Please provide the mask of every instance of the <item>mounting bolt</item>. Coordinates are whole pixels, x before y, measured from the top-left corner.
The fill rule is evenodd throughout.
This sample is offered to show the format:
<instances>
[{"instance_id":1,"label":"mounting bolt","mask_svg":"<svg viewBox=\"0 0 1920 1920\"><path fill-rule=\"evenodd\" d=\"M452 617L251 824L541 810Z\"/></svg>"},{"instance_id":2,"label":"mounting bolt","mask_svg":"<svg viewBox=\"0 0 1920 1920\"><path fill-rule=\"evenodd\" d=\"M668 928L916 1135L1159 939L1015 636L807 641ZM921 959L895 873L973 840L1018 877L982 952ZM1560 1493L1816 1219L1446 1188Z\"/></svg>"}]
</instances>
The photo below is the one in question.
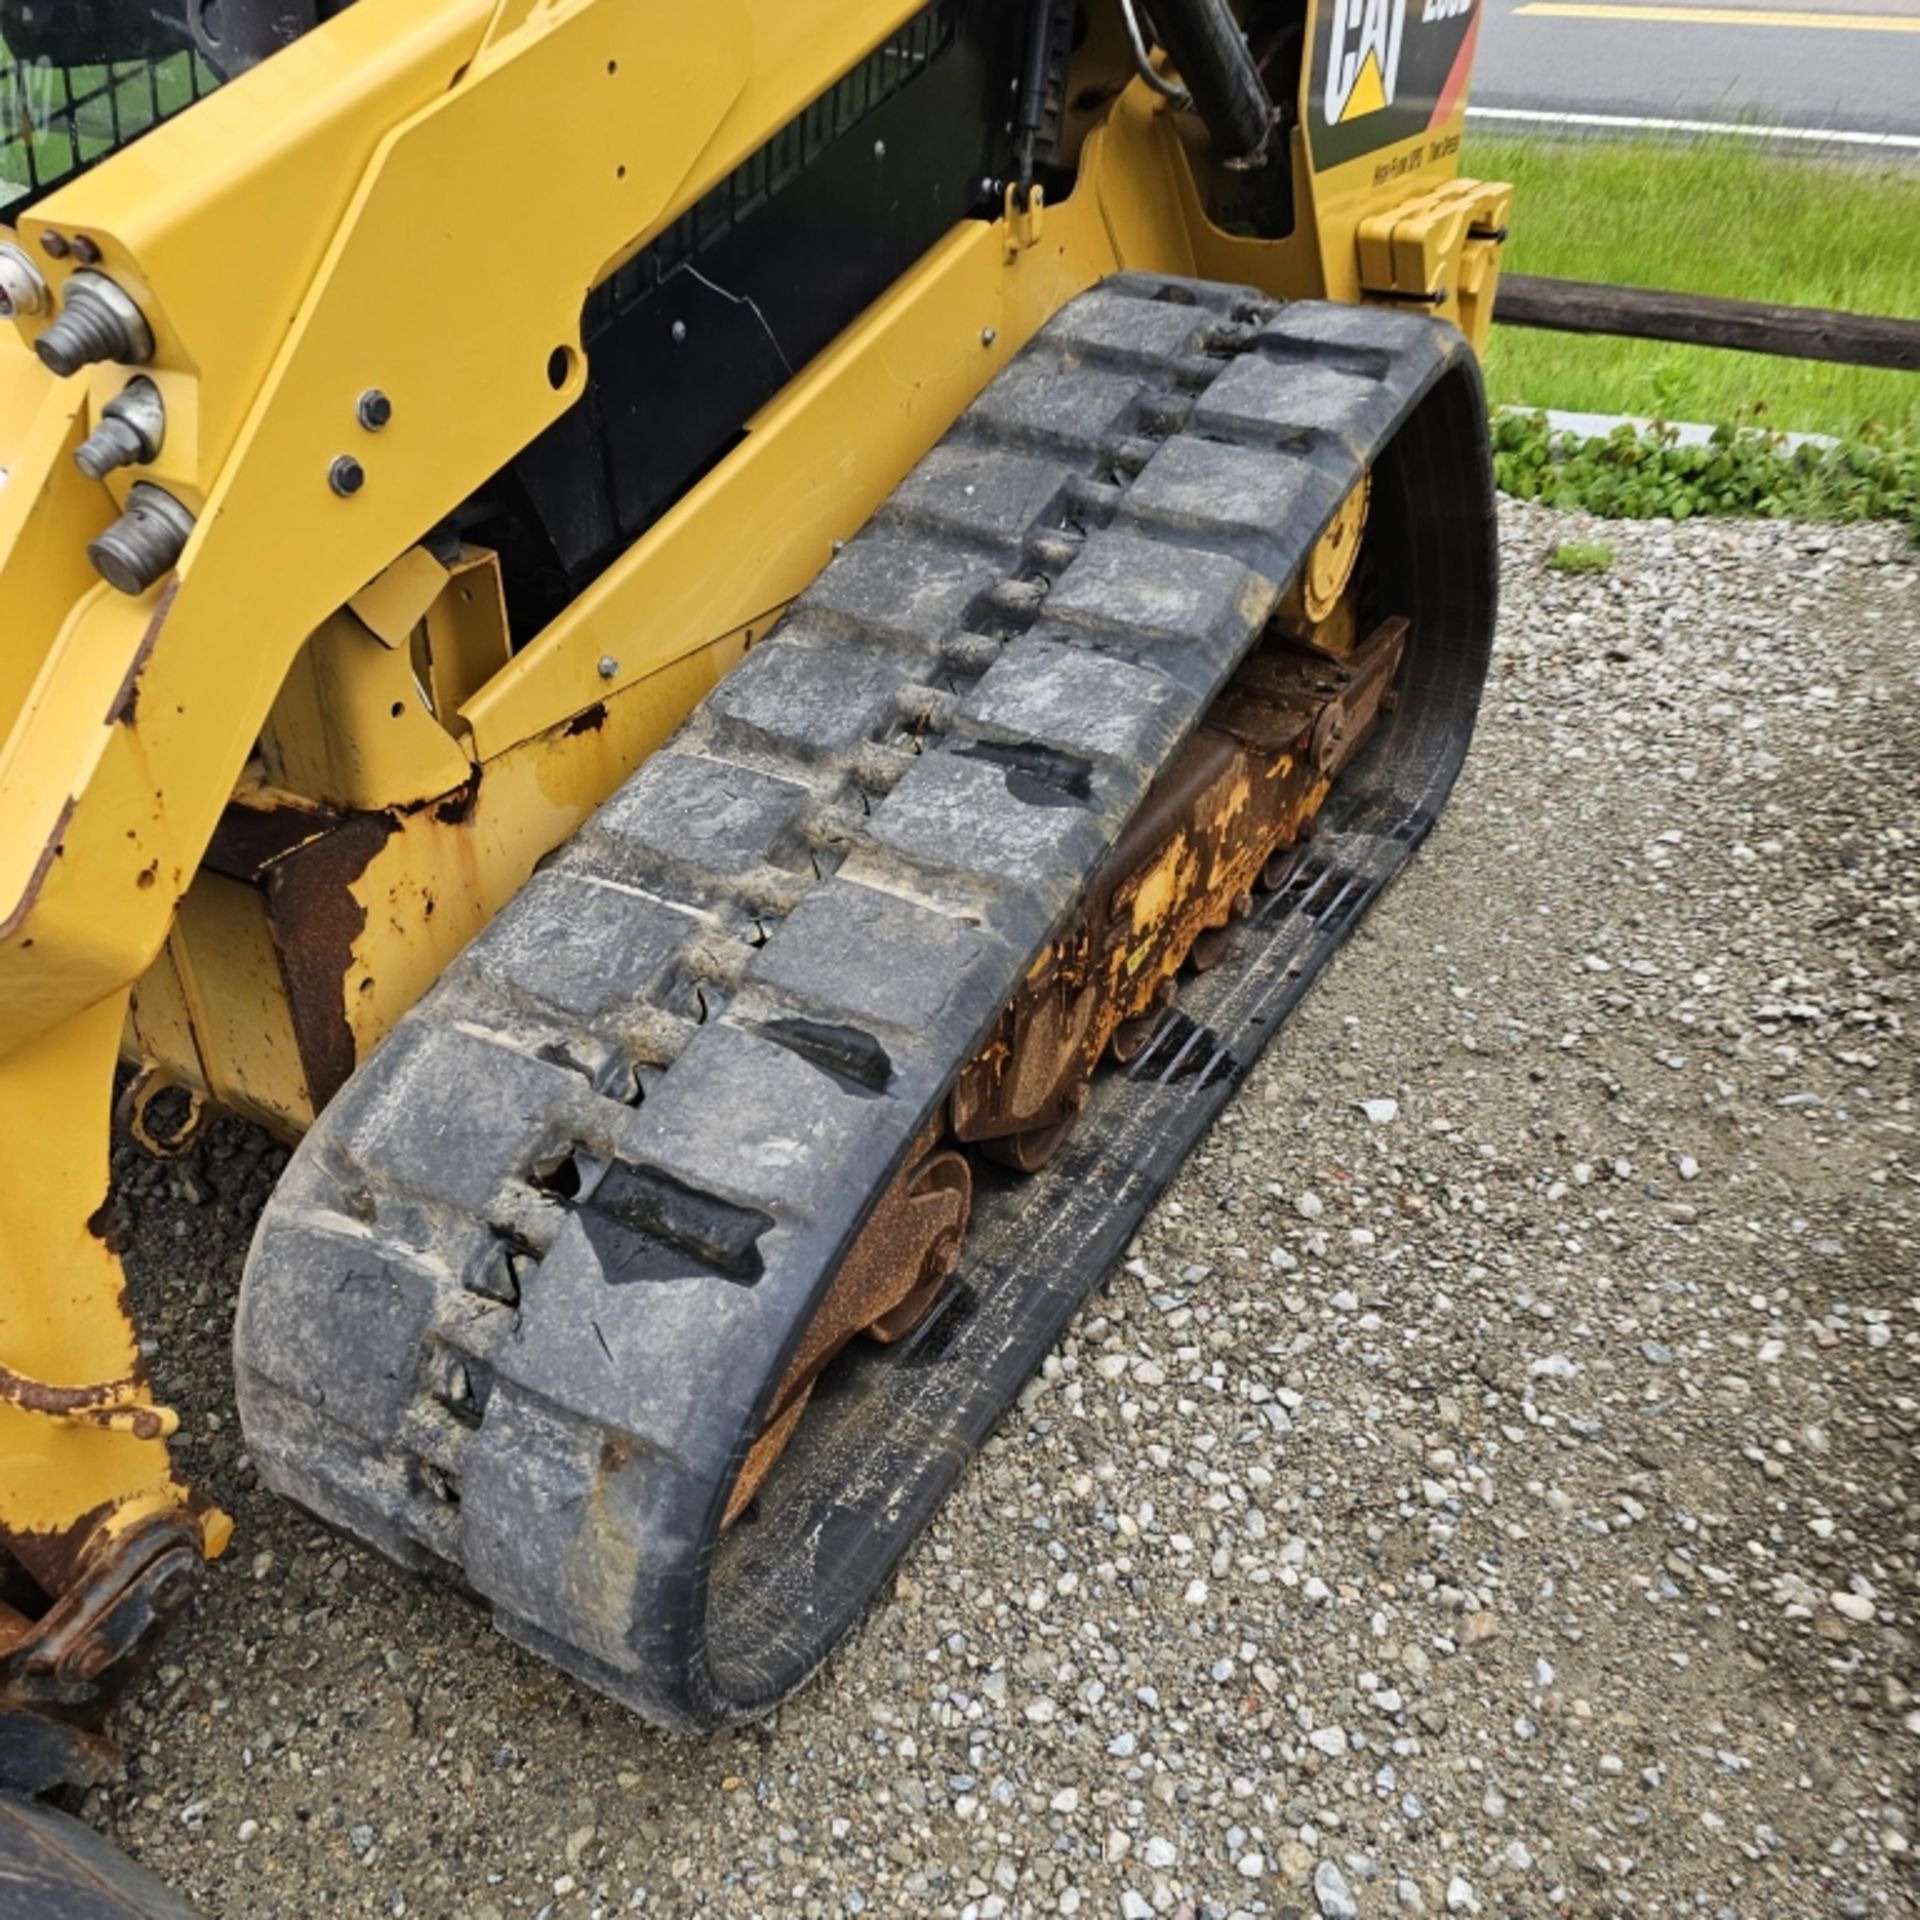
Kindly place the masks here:
<instances>
[{"instance_id":1,"label":"mounting bolt","mask_svg":"<svg viewBox=\"0 0 1920 1920\"><path fill-rule=\"evenodd\" d=\"M87 1685L98 1679L114 1661L114 1650L110 1644L90 1635L60 1661L56 1670L59 1678L70 1684Z\"/></svg>"},{"instance_id":2,"label":"mounting bolt","mask_svg":"<svg viewBox=\"0 0 1920 1920\"><path fill-rule=\"evenodd\" d=\"M73 258L77 260L84 266L95 266L102 257L99 245L87 235L77 233L71 241L71 253Z\"/></svg>"},{"instance_id":3,"label":"mounting bolt","mask_svg":"<svg viewBox=\"0 0 1920 1920\"><path fill-rule=\"evenodd\" d=\"M37 315L47 311L51 304L51 292L46 280L30 257L15 244L0 241L0 318Z\"/></svg>"},{"instance_id":4,"label":"mounting bolt","mask_svg":"<svg viewBox=\"0 0 1920 1920\"><path fill-rule=\"evenodd\" d=\"M981 333L981 343L984 348L991 348L997 341L997 330L990 326L983 329Z\"/></svg>"},{"instance_id":5,"label":"mounting bolt","mask_svg":"<svg viewBox=\"0 0 1920 1920\"><path fill-rule=\"evenodd\" d=\"M684 343L689 332L684 321L676 318L671 327L671 336L676 344Z\"/></svg>"},{"instance_id":6,"label":"mounting bolt","mask_svg":"<svg viewBox=\"0 0 1920 1920\"><path fill-rule=\"evenodd\" d=\"M75 463L88 478L98 481L117 468L154 461L164 444L166 418L164 400L156 383L140 374L103 407L99 424L74 454Z\"/></svg>"},{"instance_id":7,"label":"mounting bolt","mask_svg":"<svg viewBox=\"0 0 1920 1920\"><path fill-rule=\"evenodd\" d=\"M99 574L118 590L133 597L140 594L174 568L194 527L194 516L176 498L158 486L142 481L132 485L122 517L88 546L88 555Z\"/></svg>"},{"instance_id":8,"label":"mounting bolt","mask_svg":"<svg viewBox=\"0 0 1920 1920\"><path fill-rule=\"evenodd\" d=\"M344 499L359 493L365 483L366 473L360 462L351 455L342 454L334 459L329 469L328 482L333 492Z\"/></svg>"},{"instance_id":9,"label":"mounting bolt","mask_svg":"<svg viewBox=\"0 0 1920 1920\"><path fill-rule=\"evenodd\" d=\"M56 231L49 230L43 233L41 243L44 252L51 258L64 259L69 255L70 249L67 241L63 235Z\"/></svg>"},{"instance_id":10,"label":"mounting bolt","mask_svg":"<svg viewBox=\"0 0 1920 1920\"><path fill-rule=\"evenodd\" d=\"M611 680L619 674L619 662L611 656L602 655L597 664L597 669L600 679Z\"/></svg>"},{"instance_id":11,"label":"mounting bolt","mask_svg":"<svg viewBox=\"0 0 1920 1920\"><path fill-rule=\"evenodd\" d=\"M875 139L873 146L873 154L876 159L884 159L887 153L886 142L882 139Z\"/></svg>"},{"instance_id":12,"label":"mounting bolt","mask_svg":"<svg viewBox=\"0 0 1920 1920\"><path fill-rule=\"evenodd\" d=\"M385 392L377 388L369 388L360 396L356 405L356 417L360 425L369 432L378 432L390 422L393 411L392 402Z\"/></svg>"},{"instance_id":13,"label":"mounting bolt","mask_svg":"<svg viewBox=\"0 0 1920 1920\"><path fill-rule=\"evenodd\" d=\"M65 379L92 363L111 361L138 366L151 358L154 348L151 330L142 312L111 278L83 269L72 274L65 284L62 312L33 344L38 357L55 374Z\"/></svg>"}]
</instances>

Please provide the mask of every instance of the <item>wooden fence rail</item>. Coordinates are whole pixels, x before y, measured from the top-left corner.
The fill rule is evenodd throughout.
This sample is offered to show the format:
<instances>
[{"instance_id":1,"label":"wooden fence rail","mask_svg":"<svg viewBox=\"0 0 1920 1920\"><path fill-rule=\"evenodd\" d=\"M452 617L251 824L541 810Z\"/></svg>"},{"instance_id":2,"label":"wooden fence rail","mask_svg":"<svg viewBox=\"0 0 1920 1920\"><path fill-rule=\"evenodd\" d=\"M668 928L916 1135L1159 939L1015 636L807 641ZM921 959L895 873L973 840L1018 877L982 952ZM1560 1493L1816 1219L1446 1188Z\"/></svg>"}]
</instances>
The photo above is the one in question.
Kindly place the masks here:
<instances>
[{"instance_id":1,"label":"wooden fence rail","mask_svg":"<svg viewBox=\"0 0 1920 1920\"><path fill-rule=\"evenodd\" d=\"M1494 317L1499 324L1575 333L1612 335L1736 349L1788 357L1920 372L1920 321L1526 275L1504 274L1499 282Z\"/></svg>"}]
</instances>

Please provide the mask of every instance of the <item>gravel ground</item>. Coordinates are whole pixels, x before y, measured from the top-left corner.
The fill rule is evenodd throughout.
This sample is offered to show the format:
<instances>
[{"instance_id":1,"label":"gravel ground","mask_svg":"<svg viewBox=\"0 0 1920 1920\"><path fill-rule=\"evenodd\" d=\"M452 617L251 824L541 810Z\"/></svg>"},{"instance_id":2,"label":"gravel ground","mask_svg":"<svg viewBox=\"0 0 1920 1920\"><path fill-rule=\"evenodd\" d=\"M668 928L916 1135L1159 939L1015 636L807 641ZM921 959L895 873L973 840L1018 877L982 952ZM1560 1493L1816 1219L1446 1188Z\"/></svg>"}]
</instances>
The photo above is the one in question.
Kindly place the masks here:
<instances>
[{"instance_id":1,"label":"gravel ground","mask_svg":"<svg viewBox=\"0 0 1920 1920\"><path fill-rule=\"evenodd\" d=\"M243 1251L278 1153L238 1126L219 1129L184 1167L121 1166L138 1300L161 1393L192 1409L185 1467L236 1510L240 1533L193 1617L119 1721L130 1765L85 1811L213 1915L962 1914L1859 1916L1918 1912L1920 1292L1912 984L1920 943L1920 571L1894 531L1757 525L1607 526L1508 509L1506 613L1479 744L1435 840L1309 999L848 1648L771 1724L699 1744L665 1739L501 1642L467 1602L411 1582L253 1486L231 1408L225 1344ZM1613 569L1576 578L1543 563L1570 536L1610 541Z\"/></svg>"}]
</instances>

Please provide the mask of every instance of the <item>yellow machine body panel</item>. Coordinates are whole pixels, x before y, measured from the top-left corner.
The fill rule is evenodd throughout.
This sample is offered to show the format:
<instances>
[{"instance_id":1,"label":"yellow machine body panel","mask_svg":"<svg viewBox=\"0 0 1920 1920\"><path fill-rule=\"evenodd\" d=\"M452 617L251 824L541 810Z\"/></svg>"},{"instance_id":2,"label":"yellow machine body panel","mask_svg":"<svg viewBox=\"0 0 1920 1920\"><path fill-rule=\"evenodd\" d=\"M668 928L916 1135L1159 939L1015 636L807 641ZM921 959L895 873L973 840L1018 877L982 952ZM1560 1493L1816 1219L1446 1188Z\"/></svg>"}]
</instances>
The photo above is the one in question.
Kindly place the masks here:
<instances>
[{"instance_id":1,"label":"yellow machine body panel","mask_svg":"<svg viewBox=\"0 0 1920 1920\"><path fill-rule=\"evenodd\" d=\"M178 1087L293 1138L454 955L760 636L997 372L1073 295L1126 268L1248 283L1274 294L1404 303L1485 335L1509 192L1454 177L1478 5L1465 0L1316 0L1308 12L1297 107L1275 131L1292 149L1292 232L1258 239L1218 221L1204 126L1135 74L1115 5L1089 6L1053 195L1005 190L943 235L746 420L733 447L536 633L512 632L496 556L476 541L430 544L428 532L581 401L592 362L582 303L920 11L905 0L361 0L0 227L46 288L0 329L0 1265L0 1538L52 1593L103 1566L133 1523L188 1510L142 1370L104 1209L115 1055L144 1067L128 1098L136 1133L162 1090ZM110 364L58 379L32 355L84 271L109 276L145 317L167 434L151 461L93 481L72 460L128 374ZM133 595L100 580L87 549L127 508L134 479L164 488L193 521L175 565ZM204 1510L192 1522L210 1554L229 1528Z\"/></svg>"}]
</instances>

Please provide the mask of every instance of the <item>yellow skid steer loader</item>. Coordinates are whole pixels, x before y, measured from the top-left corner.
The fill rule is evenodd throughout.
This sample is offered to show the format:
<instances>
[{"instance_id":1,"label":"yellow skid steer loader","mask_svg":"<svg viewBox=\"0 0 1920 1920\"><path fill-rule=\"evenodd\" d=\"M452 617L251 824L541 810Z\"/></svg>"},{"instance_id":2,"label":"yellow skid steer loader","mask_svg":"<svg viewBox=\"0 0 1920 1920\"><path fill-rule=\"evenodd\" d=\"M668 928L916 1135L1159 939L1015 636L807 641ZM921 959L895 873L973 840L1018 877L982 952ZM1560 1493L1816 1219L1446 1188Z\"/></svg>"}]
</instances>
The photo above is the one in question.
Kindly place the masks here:
<instances>
[{"instance_id":1,"label":"yellow skid steer loader","mask_svg":"<svg viewBox=\"0 0 1920 1920\"><path fill-rule=\"evenodd\" d=\"M1478 7L1366 0L188 0L0 0L0 1399L0 1774L25 1791L98 1778L113 1759L99 1716L232 1532L217 1498L169 1464L177 1414L143 1364L106 1203L110 1126L169 1153L220 1109L299 1144L261 1220L236 1311L235 1366L247 1447L269 1484L399 1562L469 1588L511 1638L663 1725L705 1729L768 1711L842 1638L1278 1024L1433 822L1469 740L1493 623L1496 557L1478 342L1490 318L1510 191L1456 176Z\"/></svg>"}]
</instances>

